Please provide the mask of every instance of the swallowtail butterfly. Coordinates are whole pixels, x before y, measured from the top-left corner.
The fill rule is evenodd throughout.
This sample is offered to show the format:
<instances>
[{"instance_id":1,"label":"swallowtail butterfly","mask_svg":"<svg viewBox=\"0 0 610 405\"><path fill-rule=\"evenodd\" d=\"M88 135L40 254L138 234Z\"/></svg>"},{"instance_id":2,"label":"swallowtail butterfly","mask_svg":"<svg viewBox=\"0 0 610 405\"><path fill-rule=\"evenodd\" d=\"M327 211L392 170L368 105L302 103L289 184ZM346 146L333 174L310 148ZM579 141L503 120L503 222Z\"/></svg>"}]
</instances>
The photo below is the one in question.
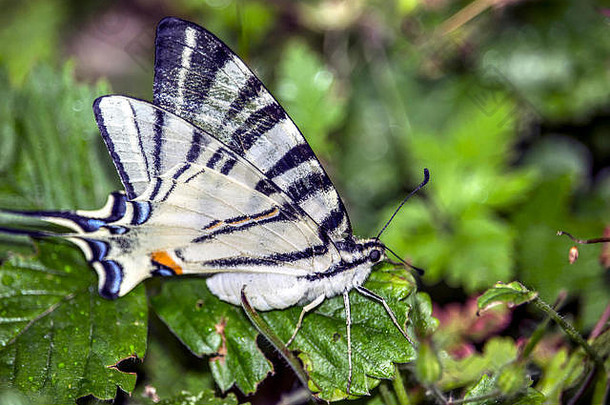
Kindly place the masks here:
<instances>
[{"instance_id":1,"label":"swallowtail butterfly","mask_svg":"<svg viewBox=\"0 0 610 405\"><path fill-rule=\"evenodd\" d=\"M346 308L348 349L350 345L349 291L353 289L383 304L400 331L408 338L385 302L378 296L362 287L374 264L384 260L386 248L378 239L358 239L354 237L344 205L320 163L296 126L251 70L224 44L211 33L192 23L175 18L164 18L157 27L153 103L118 95L105 96L96 100L93 106L97 123L125 190L111 194L105 206L97 211L69 211L19 212L71 229L71 233L59 234L79 247L99 276L99 293L110 300L122 296L148 277L188 274L208 275L207 286L219 299L240 306L242 289L252 307L263 311L304 305L298 326L306 313L327 298L343 294Z\"/></svg>"}]
</instances>

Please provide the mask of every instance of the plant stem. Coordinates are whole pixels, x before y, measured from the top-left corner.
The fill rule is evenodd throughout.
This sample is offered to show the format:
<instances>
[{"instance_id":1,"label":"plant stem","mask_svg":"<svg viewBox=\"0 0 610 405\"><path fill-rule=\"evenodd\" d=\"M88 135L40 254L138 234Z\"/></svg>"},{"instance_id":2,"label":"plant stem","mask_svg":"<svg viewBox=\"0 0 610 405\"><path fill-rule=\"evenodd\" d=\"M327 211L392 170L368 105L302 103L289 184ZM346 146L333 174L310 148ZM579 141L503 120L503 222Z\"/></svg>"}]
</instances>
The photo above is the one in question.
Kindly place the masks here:
<instances>
[{"instance_id":1,"label":"plant stem","mask_svg":"<svg viewBox=\"0 0 610 405\"><path fill-rule=\"evenodd\" d=\"M397 365L393 365L395 369L394 378L392 381L393 387L399 403L401 405L408 405L412 404L405 388L404 382L401 375Z\"/></svg>"},{"instance_id":2,"label":"plant stem","mask_svg":"<svg viewBox=\"0 0 610 405\"><path fill-rule=\"evenodd\" d=\"M548 315L552 319L562 328L569 338L582 347L600 369L604 369L604 365L603 361L596 352L578 332L578 331L560 315L550 306L537 296L532 302L536 307Z\"/></svg>"},{"instance_id":3,"label":"plant stem","mask_svg":"<svg viewBox=\"0 0 610 405\"><path fill-rule=\"evenodd\" d=\"M528 358L531 353L537 344L542 338L551 319L548 314L545 318L536 329L529 339L522 352L518 357L521 359ZM552 307L556 312L563 304L567 296L565 293L561 293Z\"/></svg>"}]
</instances>

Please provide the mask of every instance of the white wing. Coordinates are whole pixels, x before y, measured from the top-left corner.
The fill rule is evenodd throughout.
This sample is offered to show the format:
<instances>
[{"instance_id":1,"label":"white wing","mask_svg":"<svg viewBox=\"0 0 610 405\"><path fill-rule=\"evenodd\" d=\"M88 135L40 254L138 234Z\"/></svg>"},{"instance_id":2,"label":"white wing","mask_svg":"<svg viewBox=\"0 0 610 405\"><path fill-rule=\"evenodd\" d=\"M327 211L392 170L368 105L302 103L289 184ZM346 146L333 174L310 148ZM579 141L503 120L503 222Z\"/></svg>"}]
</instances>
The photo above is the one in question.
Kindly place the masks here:
<instances>
[{"instance_id":1,"label":"white wing","mask_svg":"<svg viewBox=\"0 0 610 405\"><path fill-rule=\"evenodd\" d=\"M83 250L100 275L100 291L104 296L113 297L124 295L142 280L155 274L239 272L289 275L293 277L324 271L340 259L339 253L314 221L250 163L230 150L223 143L176 116L149 103L120 96L106 96L95 102L96 117L123 183L139 196L131 201L124 195L114 194L105 208L98 211L56 214L47 219L73 228L76 232L70 236ZM156 149L159 141L165 146L160 150Z\"/></svg>"},{"instance_id":2,"label":"white wing","mask_svg":"<svg viewBox=\"0 0 610 405\"><path fill-rule=\"evenodd\" d=\"M313 152L292 120L247 66L221 41L208 31L190 22L170 17L162 20L157 27L154 90L154 103L183 118L221 140L237 154L245 158L272 180L323 229L334 240L343 239L345 233L351 234L351 227L343 204L336 190Z\"/></svg>"}]
</instances>

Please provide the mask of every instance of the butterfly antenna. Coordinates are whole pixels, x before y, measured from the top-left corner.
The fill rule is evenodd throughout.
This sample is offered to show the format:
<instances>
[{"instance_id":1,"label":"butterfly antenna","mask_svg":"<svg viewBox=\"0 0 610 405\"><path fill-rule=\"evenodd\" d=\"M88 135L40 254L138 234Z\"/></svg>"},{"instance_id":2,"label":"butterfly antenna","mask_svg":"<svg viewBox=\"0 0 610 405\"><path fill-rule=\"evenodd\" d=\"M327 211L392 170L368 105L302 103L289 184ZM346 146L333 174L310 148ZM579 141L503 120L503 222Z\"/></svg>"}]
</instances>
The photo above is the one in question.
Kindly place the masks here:
<instances>
[{"instance_id":1,"label":"butterfly antenna","mask_svg":"<svg viewBox=\"0 0 610 405\"><path fill-rule=\"evenodd\" d=\"M397 208L378 234L376 239L379 239L381 235L386 229L400 210L405 203L416 193L428 183L430 177L428 169L424 167L424 180L412 191L407 195Z\"/></svg>"},{"instance_id":2,"label":"butterfly antenna","mask_svg":"<svg viewBox=\"0 0 610 405\"><path fill-rule=\"evenodd\" d=\"M402 263L413 270L417 272L419 276L423 276L425 272L424 270L407 262L404 260L391 249L385 245L385 249L391 253Z\"/></svg>"}]
</instances>

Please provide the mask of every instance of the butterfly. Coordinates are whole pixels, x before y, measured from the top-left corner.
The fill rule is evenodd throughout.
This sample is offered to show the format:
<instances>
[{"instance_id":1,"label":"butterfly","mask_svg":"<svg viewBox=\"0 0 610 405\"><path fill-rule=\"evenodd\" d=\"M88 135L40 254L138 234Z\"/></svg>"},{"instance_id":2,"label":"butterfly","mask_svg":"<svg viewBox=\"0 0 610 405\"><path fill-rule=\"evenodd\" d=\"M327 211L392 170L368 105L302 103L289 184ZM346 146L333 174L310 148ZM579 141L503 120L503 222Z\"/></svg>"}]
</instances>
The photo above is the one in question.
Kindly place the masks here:
<instances>
[{"instance_id":1,"label":"butterfly","mask_svg":"<svg viewBox=\"0 0 610 405\"><path fill-rule=\"evenodd\" d=\"M195 24L176 18L165 18L158 24L156 40L154 98L152 103L120 95L103 96L95 101L93 107L98 126L125 190L112 193L103 209L92 211L63 211L17 212L68 228L71 232L58 235L78 246L97 273L99 294L112 300L126 294L147 277L189 274L205 275L208 288L218 299L240 306L242 294L254 309L263 311L303 306L295 331L286 346L292 342L306 314L328 298L343 295L346 310L349 371L347 385L349 391L352 375L349 291L354 290L382 304L401 333L409 339L383 298L362 286L374 265L386 259L386 248L379 238L359 239L354 236L343 202L314 153L292 120L248 67L223 43L211 33Z\"/></svg>"}]
</instances>

